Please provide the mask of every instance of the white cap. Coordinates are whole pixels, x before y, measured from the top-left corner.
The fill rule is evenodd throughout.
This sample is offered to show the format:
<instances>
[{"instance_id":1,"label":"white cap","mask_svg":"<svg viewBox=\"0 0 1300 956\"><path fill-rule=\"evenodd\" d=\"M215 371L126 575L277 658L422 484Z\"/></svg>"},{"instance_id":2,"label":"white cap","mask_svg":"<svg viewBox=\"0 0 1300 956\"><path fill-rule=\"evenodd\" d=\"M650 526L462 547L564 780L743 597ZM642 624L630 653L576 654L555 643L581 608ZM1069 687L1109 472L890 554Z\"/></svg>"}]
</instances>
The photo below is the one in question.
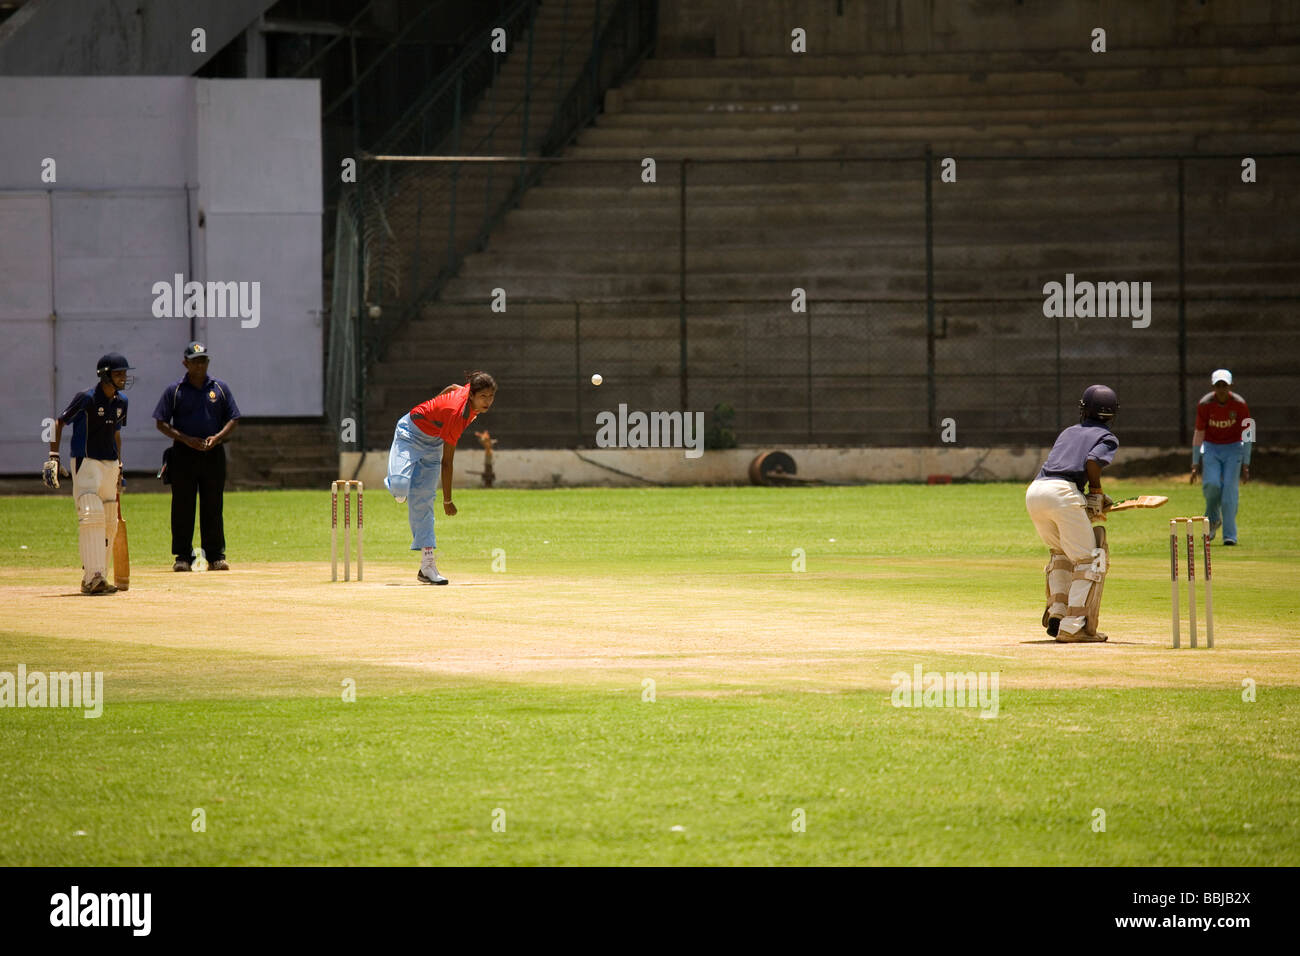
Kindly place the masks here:
<instances>
[{"instance_id":1,"label":"white cap","mask_svg":"<svg viewBox=\"0 0 1300 956\"><path fill-rule=\"evenodd\" d=\"M1213 372L1211 376L1211 385L1217 384L1221 381L1230 386L1232 383L1232 375L1230 371L1226 369L1218 369Z\"/></svg>"}]
</instances>

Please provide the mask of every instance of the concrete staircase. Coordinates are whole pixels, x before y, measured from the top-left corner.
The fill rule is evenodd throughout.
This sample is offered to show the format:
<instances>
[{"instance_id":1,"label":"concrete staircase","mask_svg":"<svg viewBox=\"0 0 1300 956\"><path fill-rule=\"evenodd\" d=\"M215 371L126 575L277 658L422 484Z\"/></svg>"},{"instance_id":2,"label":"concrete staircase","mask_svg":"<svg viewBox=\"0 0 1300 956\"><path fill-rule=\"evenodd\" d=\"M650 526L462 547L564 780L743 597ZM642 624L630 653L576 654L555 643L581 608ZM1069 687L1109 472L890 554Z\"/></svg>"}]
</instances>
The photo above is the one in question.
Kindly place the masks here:
<instances>
[{"instance_id":1,"label":"concrete staircase","mask_svg":"<svg viewBox=\"0 0 1300 956\"><path fill-rule=\"evenodd\" d=\"M283 421L272 419L243 419L227 446L228 487L240 489L269 488L328 488L330 482L338 477L337 440L328 424L317 420L297 419Z\"/></svg>"},{"instance_id":2,"label":"concrete staircase","mask_svg":"<svg viewBox=\"0 0 1300 956\"><path fill-rule=\"evenodd\" d=\"M1295 158L1262 158L1259 184L1241 184L1239 157L1300 149L1300 75L1296 47L1128 50L1105 55L1016 53L648 60L635 79L607 97L607 110L552 169L434 302L402 330L386 362L370 374L371 434L467 368L487 367L503 385L490 425L504 447L589 444L594 411L622 401L643 409L680 407L680 166L674 159L737 161L691 164L687 171L688 403L693 410L735 404L740 440L757 443L806 441L811 426L823 442L933 443L926 399L925 147L958 161L956 184L934 183L937 417L956 417L962 444L1042 441L1058 419L1057 355L1068 369L1058 387L1069 403L1085 384L1104 378L1120 390L1127 442L1168 443L1177 431L1177 163L1153 158L1089 164L1080 157L1227 153L1186 162L1186 292L1190 299L1300 295ZM1253 410L1287 429L1293 380L1279 356L1298 354L1295 302L1189 302L1186 362L1193 406L1212 367L1245 367ZM1043 318L1042 284L1068 272L1083 280L1150 281L1156 301L1149 329L1133 329L1126 319L1060 321ZM489 311L489 293L505 287L511 304L505 316ZM790 292L807 289L810 316L790 314ZM658 184L640 183L640 159L658 160ZM585 381L598 370L609 384L598 392Z\"/></svg>"},{"instance_id":3,"label":"concrete staircase","mask_svg":"<svg viewBox=\"0 0 1300 956\"><path fill-rule=\"evenodd\" d=\"M553 0L539 3L532 35L532 61L529 65L529 34L509 38L509 46L494 80L476 102L463 106L468 110L459 132L447 136L432 153L436 155L519 155L523 150L526 126L526 153L538 153L559 103L568 93L589 55L598 11L609 11L609 3L601 7L597 0ZM463 253L477 247L485 213L507 197L519 168L418 164L391 167L384 172L393 175L392 200L385 206L385 221L396 237L395 245L405 253L400 267L402 280L408 289L418 288L439 270L454 234L455 247ZM529 87L532 91L526 115L521 99ZM454 109L450 102L440 102L438 109Z\"/></svg>"}]
</instances>

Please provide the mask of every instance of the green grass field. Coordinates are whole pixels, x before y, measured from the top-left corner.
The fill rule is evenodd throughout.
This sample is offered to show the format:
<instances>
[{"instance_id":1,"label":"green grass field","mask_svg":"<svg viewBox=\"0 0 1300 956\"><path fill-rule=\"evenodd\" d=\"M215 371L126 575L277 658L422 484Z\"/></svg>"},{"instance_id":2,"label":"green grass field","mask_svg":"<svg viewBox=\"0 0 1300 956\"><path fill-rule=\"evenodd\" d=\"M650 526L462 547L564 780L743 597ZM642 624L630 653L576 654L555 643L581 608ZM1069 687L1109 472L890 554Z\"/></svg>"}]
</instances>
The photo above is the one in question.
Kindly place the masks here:
<instances>
[{"instance_id":1,"label":"green grass field","mask_svg":"<svg viewBox=\"0 0 1300 956\"><path fill-rule=\"evenodd\" d=\"M1020 484L783 489L727 488L457 492L460 516L439 519L440 562L451 588L416 588L403 510L373 491L366 504L366 583L329 584L328 496L319 492L230 493L226 505L231 574L171 575L165 495L130 496L132 591L105 599L73 596L78 575L71 503L66 497L0 497L0 670L102 670L107 701L98 720L71 709L0 708L6 786L0 789L0 865L474 864L1295 865L1300 862L1300 669L1294 577L1300 562L1300 488L1246 486L1238 549L1214 548L1216 649L1169 650L1168 517L1200 512L1198 488L1113 482L1110 494L1163 493L1174 498L1165 509L1111 516L1112 566L1101 619L1113 642L1081 647L1042 642L1043 549L1024 513ZM892 674L931 670L997 673L1001 691L995 717L975 707L892 707ZM804 550L806 572L792 571L795 548ZM492 571L494 549L505 553L506 571ZM356 702L343 700L343 681L355 681Z\"/></svg>"}]
</instances>

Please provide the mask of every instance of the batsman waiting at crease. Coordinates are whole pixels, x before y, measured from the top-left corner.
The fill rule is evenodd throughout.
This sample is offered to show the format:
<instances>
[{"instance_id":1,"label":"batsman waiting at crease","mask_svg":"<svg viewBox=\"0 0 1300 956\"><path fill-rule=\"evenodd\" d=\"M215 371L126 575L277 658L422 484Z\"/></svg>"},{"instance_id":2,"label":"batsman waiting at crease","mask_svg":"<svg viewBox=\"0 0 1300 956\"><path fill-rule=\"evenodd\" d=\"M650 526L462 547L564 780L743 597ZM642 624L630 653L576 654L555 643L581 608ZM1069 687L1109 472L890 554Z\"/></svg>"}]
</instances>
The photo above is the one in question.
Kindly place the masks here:
<instances>
[{"instance_id":1,"label":"batsman waiting at crease","mask_svg":"<svg viewBox=\"0 0 1300 956\"><path fill-rule=\"evenodd\" d=\"M127 399L121 392L131 386L132 378L127 374L132 368L125 357L117 353L108 353L100 358L97 367L99 383L94 389L77 393L57 420L55 433L42 474L44 485L58 489L60 470L66 477L68 472L61 467L59 450L64 424L72 424L71 455L74 500L77 508L80 553L83 567L81 593L88 595L112 594L119 590L106 580L109 552L117 532L118 502L121 474L121 429L127 422Z\"/></svg>"},{"instance_id":2,"label":"batsman waiting at crease","mask_svg":"<svg viewBox=\"0 0 1300 956\"><path fill-rule=\"evenodd\" d=\"M1026 491L1026 508L1050 554L1046 572L1047 605L1041 623L1058 642L1106 642L1107 635L1097 630L1101 595L1110 560L1104 526L1093 526L1091 520L1105 520L1105 511L1110 502L1101 487L1101 470L1113 461L1119 442L1109 427L1119 407L1115 391L1103 385L1087 387L1079 403L1080 423L1062 430L1041 470ZM1083 481L1089 484L1085 497Z\"/></svg>"}]
</instances>

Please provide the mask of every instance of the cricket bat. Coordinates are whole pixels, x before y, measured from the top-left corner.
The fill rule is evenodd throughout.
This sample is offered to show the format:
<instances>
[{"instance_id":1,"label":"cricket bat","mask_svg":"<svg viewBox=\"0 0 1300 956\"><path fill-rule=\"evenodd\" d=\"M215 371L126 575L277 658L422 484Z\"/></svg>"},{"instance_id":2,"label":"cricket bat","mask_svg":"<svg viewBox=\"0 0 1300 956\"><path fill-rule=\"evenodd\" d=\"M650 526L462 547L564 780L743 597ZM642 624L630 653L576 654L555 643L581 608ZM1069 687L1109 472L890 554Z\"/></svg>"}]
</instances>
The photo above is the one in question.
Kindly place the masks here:
<instances>
[{"instance_id":1,"label":"cricket bat","mask_svg":"<svg viewBox=\"0 0 1300 956\"><path fill-rule=\"evenodd\" d=\"M1169 497L1157 495L1144 495L1121 500L1107 509L1107 513L1142 508L1157 508L1167 503Z\"/></svg>"},{"instance_id":2,"label":"cricket bat","mask_svg":"<svg viewBox=\"0 0 1300 956\"><path fill-rule=\"evenodd\" d=\"M121 497L119 493L119 515L113 551L114 584L121 592L129 589L130 564L127 526L125 520L121 515Z\"/></svg>"}]
</instances>

